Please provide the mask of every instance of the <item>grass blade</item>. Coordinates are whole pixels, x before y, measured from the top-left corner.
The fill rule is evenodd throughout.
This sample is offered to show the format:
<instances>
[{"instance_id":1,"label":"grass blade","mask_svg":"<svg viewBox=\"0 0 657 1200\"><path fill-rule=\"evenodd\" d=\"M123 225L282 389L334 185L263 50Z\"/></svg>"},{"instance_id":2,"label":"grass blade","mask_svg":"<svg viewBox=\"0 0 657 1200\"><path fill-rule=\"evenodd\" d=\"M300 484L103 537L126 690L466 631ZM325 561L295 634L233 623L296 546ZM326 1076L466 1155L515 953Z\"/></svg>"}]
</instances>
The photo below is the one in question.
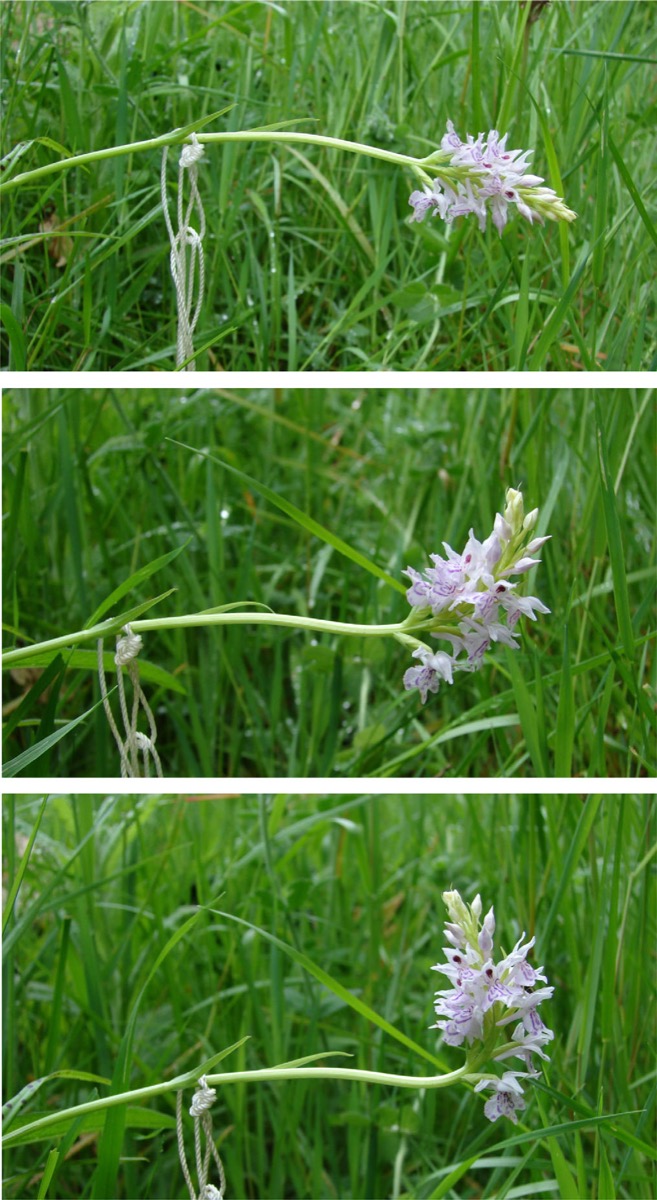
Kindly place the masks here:
<instances>
[{"instance_id":1,"label":"grass blade","mask_svg":"<svg viewBox=\"0 0 657 1200\"><path fill-rule=\"evenodd\" d=\"M233 474L264 498L284 512L310 533L324 541L340 553L395 589L405 595L407 589L404 585L343 540L321 525L285 498L279 495L260 482L218 456L170 438L166 439L171 442L214 463Z\"/></svg>"},{"instance_id":2,"label":"grass blade","mask_svg":"<svg viewBox=\"0 0 657 1200\"><path fill-rule=\"evenodd\" d=\"M614 597L619 629L625 654L630 664L634 661L634 636L632 626L621 529L613 481L609 467L607 446L599 399L596 397L595 409L596 413L596 435L600 485L611 568L614 585Z\"/></svg>"}]
</instances>

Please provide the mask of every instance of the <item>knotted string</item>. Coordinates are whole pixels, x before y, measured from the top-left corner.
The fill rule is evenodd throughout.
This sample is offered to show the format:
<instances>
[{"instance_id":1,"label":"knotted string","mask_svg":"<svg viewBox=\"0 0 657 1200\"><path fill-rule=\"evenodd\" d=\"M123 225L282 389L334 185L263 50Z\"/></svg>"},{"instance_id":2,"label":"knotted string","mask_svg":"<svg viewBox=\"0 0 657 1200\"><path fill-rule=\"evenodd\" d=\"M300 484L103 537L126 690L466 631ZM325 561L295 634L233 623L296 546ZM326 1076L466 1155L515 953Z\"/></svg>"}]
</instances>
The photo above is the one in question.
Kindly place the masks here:
<instances>
[{"instance_id":1,"label":"knotted string","mask_svg":"<svg viewBox=\"0 0 657 1200\"><path fill-rule=\"evenodd\" d=\"M176 1125L179 1154L182 1171L192 1200L224 1200L226 1183L223 1165L212 1136L212 1118L209 1110L216 1097L216 1090L207 1086L206 1076L202 1076L198 1082L189 1112L194 1119L194 1133L196 1168L199 1192L197 1197L186 1159L184 1145L182 1103L182 1090L178 1091L176 1101ZM211 1155L218 1170L220 1184L219 1189L207 1181ZM206 1140L205 1154L201 1150L201 1128L205 1134Z\"/></svg>"},{"instance_id":2,"label":"knotted string","mask_svg":"<svg viewBox=\"0 0 657 1200\"><path fill-rule=\"evenodd\" d=\"M141 637L133 633L127 624L123 629L123 636L117 638L114 660L117 666L117 684L120 708L125 734L125 738L121 735L113 716L108 697L103 658L103 640L99 639L97 645L98 671L100 688L105 714L119 751L122 778L139 777L139 751L143 757L143 775L148 778L151 757L158 777L163 775L160 758L155 747L157 730L154 716L141 687L136 659L142 644ZM133 687L133 705L129 716L124 686L123 667L125 665ZM137 721L140 708L144 709L149 725L150 737L137 730Z\"/></svg>"},{"instance_id":3,"label":"knotted string","mask_svg":"<svg viewBox=\"0 0 657 1200\"><path fill-rule=\"evenodd\" d=\"M163 210L171 247L170 268L176 292L178 317L176 363L179 367L186 362L185 371L193 371L197 368L193 356L193 333L200 314L204 293L204 259L202 242L205 232L205 217L198 185L198 171L197 164L203 154L203 148L198 142L196 134L192 132L191 143L183 146L179 161L177 214L179 231L174 232L169 214L166 185L166 171L169 146L164 146L161 169L161 194ZM184 175L186 169L189 173L190 197L185 212L183 208ZM189 223L195 208L198 214L199 232L195 230ZM198 263L198 292L194 308L193 300Z\"/></svg>"}]
</instances>

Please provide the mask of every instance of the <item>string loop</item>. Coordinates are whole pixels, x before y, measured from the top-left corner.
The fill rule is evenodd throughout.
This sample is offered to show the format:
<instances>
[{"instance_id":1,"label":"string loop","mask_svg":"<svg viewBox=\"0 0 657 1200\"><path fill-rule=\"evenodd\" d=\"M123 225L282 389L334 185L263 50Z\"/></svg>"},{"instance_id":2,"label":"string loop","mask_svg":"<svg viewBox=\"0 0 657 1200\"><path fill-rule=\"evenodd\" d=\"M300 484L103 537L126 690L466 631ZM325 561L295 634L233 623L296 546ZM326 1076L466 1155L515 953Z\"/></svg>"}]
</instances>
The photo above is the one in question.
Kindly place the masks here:
<instances>
[{"instance_id":1,"label":"string loop","mask_svg":"<svg viewBox=\"0 0 657 1200\"><path fill-rule=\"evenodd\" d=\"M139 753L142 757L143 775L149 777L151 759L158 777L163 777L161 762L155 746L157 731L155 719L141 686L137 659L142 643L141 637L126 624L117 640L114 658L117 668L117 687L124 732L123 737L117 726L110 706L105 675L103 651L103 639L99 639L97 645L97 658L99 682L104 711L119 752L122 779L139 777ZM125 691L123 669L124 665L133 687L133 703L129 714ZM149 726L149 735L137 729L137 721L140 709L144 710Z\"/></svg>"},{"instance_id":2,"label":"string loop","mask_svg":"<svg viewBox=\"0 0 657 1200\"><path fill-rule=\"evenodd\" d=\"M205 216L198 186L198 163L205 152L193 132L190 142L183 145L179 160L177 217L179 230L174 232L168 209L166 178L168 146L163 149L161 169L161 194L163 211L170 242L170 269L176 292L178 325L177 332L176 366L188 371L195 371L193 335L202 307L205 285L205 272L202 240L205 234ZM183 203L184 181L185 170L189 175L190 196L186 210ZM195 209L198 217L198 232L190 223ZM194 302L194 290L198 293Z\"/></svg>"},{"instance_id":3,"label":"string loop","mask_svg":"<svg viewBox=\"0 0 657 1200\"><path fill-rule=\"evenodd\" d=\"M194 1117L194 1135L196 1171L198 1180L198 1197L195 1191L185 1154L183 1126L182 1090L178 1091L176 1099L176 1124L178 1147L181 1167L190 1195L190 1200L225 1200L226 1179L222 1162L213 1139L210 1108L216 1097L216 1091L207 1085L206 1077L202 1076L198 1082L189 1112ZM216 1166L220 1184L219 1189L207 1181L211 1156ZM205 1134L206 1144L204 1153L201 1144L201 1131Z\"/></svg>"}]
</instances>

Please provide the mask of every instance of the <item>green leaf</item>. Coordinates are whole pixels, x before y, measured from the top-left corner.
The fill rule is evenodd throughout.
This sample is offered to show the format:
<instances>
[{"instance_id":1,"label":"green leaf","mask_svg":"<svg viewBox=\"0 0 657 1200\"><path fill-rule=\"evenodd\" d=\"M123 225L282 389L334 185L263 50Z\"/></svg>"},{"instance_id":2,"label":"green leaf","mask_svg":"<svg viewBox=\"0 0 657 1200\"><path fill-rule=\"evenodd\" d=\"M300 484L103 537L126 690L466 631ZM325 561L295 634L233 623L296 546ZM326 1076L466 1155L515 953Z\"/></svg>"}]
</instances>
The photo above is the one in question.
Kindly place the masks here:
<instances>
[{"instance_id":1,"label":"green leaf","mask_svg":"<svg viewBox=\"0 0 657 1200\"><path fill-rule=\"evenodd\" d=\"M550 1137L547 1144L556 1178L558 1183L561 1200L572 1200L579 1195L573 1174L570 1169L564 1154L556 1137ZM537 1103L544 1126L548 1125L540 1093L536 1093Z\"/></svg>"},{"instance_id":2,"label":"green leaf","mask_svg":"<svg viewBox=\"0 0 657 1200\"><path fill-rule=\"evenodd\" d=\"M108 611L125 595L138 587L160 569L177 558L182 551L187 547L192 539L188 538L184 543L140 568L120 584L99 606L85 624L85 628L89 628L97 624ZM171 590L163 595L170 595L174 589L170 589Z\"/></svg>"},{"instance_id":3,"label":"green leaf","mask_svg":"<svg viewBox=\"0 0 657 1200\"><path fill-rule=\"evenodd\" d=\"M617 1193L605 1146L604 1138L601 1135L598 1140L599 1163L598 1184L597 1194L600 1198L604 1197L607 1200L616 1200Z\"/></svg>"},{"instance_id":4,"label":"green leaf","mask_svg":"<svg viewBox=\"0 0 657 1200\"><path fill-rule=\"evenodd\" d=\"M79 1133L96 1133L102 1129L105 1116L104 1110L98 1109L76 1118L65 1112L54 1118L47 1128L29 1131L23 1135L18 1127L12 1134L12 1147L42 1142L47 1139L65 1137L74 1123ZM121 1109L125 1117L125 1127L154 1131L175 1129L176 1125L175 1118L170 1114L140 1106L127 1104ZM38 1119L50 1114L39 1111L32 1115L30 1121Z\"/></svg>"},{"instance_id":5,"label":"green leaf","mask_svg":"<svg viewBox=\"0 0 657 1200\"><path fill-rule=\"evenodd\" d=\"M341 1051L326 1051L314 1054L277 1064L274 1069L293 1068L301 1067L313 1062L320 1061L326 1058L341 1056L344 1057L353 1057L349 1052Z\"/></svg>"},{"instance_id":6,"label":"green leaf","mask_svg":"<svg viewBox=\"0 0 657 1200\"><path fill-rule=\"evenodd\" d=\"M506 650L506 660L513 687L518 713L528 752L531 758L535 775L541 777L547 774L535 704L522 672L516 658L516 654L510 649Z\"/></svg>"},{"instance_id":7,"label":"green leaf","mask_svg":"<svg viewBox=\"0 0 657 1200\"><path fill-rule=\"evenodd\" d=\"M589 243L583 242L579 258L568 286L564 289L552 312L545 322L542 334L539 338L527 367L529 371L543 370L546 357L550 348L557 337L571 305L585 271L589 265L591 254Z\"/></svg>"},{"instance_id":8,"label":"green leaf","mask_svg":"<svg viewBox=\"0 0 657 1200\"><path fill-rule=\"evenodd\" d=\"M33 140L32 145L42 145L53 150L63 158L73 157L74 151L48 136L41 136Z\"/></svg>"},{"instance_id":9,"label":"green leaf","mask_svg":"<svg viewBox=\"0 0 657 1200\"><path fill-rule=\"evenodd\" d=\"M42 800L41 806L34 821L34 824L20 862L8 896L5 901L2 925L2 932L3 936L9 919L13 911L14 903L28 864L32 849L47 803L47 797ZM34 1089L34 1084L28 1085L31 1094ZM20 1093L13 1103L17 1103L23 1093ZM3 1117L7 1106L3 1104Z\"/></svg>"},{"instance_id":10,"label":"green leaf","mask_svg":"<svg viewBox=\"0 0 657 1200\"><path fill-rule=\"evenodd\" d=\"M606 439L599 400L596 395L595 405L598 460L603 507L612 575L614 583L614 599L620 633L626 657L631 663L634 658L634 637L631 618L621 528L614 486L610 474Z\"/></svg>"},{"instance_id":11,"label":"green leaf","mask_svg":"<svg viewBox=\"0 0 657 1200\"><path fill-rule=\"evenodd\" d=\"M47 661L38 665L46 667L42 675L36 678L23 697L13 712L9 714L3 728L3 745L7 744L9 738L17 726L27 719L43 694L57 678L64 668L64 664L61 652L54 650L48 654Z\"/></svg>"},{"instance_id":12,"label":"green leaf","mask_svg":"<svg viewBox=\"0 0 657 1200\"><path fill-rule=\"evenodd\" d=\"M205 116L183 126L173 132L183 135L191 134L193 132L197 132L213 121L218 119L229 112L237 105L235 101L222 109Z\"/></svg>"},{"instance_id":13,"label":"green leaf","mask_svg":"<svg viewBox=\"0 0 657 1200\"><path fill-rule=\"evenodd\" d=\"M576 716L575 712L572 677L570 667L570 653L567 620L564 626L562 666L556 724L555 773L557 777L571 777L572 762Z\"/></svg>"},{"instance_id":14,"label":"green leaf","mask_svg":"<svg viewBox=\"0 0 657 1200\"><path fill-rule=\"evenodd\" d=\"M528 88L527 91L534 108L540 125L548 163L549 179L550 185L559 196L565 195L559 164L551 133L549 117L544 103L538 103ZM568 236L569 229L568 222L560 221L558 223L561 253L561 272L563 289L567 287L570 270L570 258Z\"/></svg>"},{"instance_id":15,"label":"green leaf","mask_svg":"<svg viewBox=\"0 0 657 1200\"><path fill-rule=\"evenodd\" d=\"M0 307L0 320L4 325L9 339L11 355L9 362L9 369L20 371L26 371L27 359L25 341L23 332L8 304L2 303Z\"/></svg>"},{"instance_id":16,"label":"green leaf","mask_svg":"<svg viewBox=\"0 0 657 1200\"><path fill-rule=\"evenodd\" d=\"M45 1200L56 1167L60 1156L60 1153L58 1149L53 1148L49 1153L40 1183L38 1194L38 1200Z\"/></svg>"},{"instance_id":17,"label":"green leaf","mask_svg":"<svg viewBox=\"0 0 657 1200\"><path fill-rule=\"evenodd\" d=\"M3 777L14 777L23 771L53 746L66 737L79 725L85 721L94 711L102 705L102 699L78 717L68 723L64 727L49 735L3 765Z\"/></svg>"},{"instance_id":18,"label":"green leaf","mask_svg":"<svg viewBox=\"0 0 657 1200\"><path fill-rule=\"evenodd\" d=\"M607 141L612 156L625 185L629 192L640 218L644 225L652 241L657 245L657 231L644 205L639 192L619 151L613 140L612 136L608 133Z\"/></svg>"},{"instance_id":19,"label":"green leaf","mask_svg":"<svg viewBox=\"0 0 657 1200\"><path fill-rule=\"evenodd\" d=\"M450 1171L431 1194L429 1200L440 1200L451 1192L455 1184L457 1184L463 1176L476 1162L481 1155L477 1154L461 1161L452 1171Z\"/></svg>"},{"instance_id":20,"label":"green leaf","mask_svg":"<svg viewBox=\"0 0 657 1200\"><path fill-rule=\"evenodd\" d=\"M37 1091L45 1084L55 1079L65 1079L109 1085L110 1081L106 1078L92 1073L71 1069L55 1071L31 1081L18 1093L4 1103L2 1107L3 1127L3 1134L7 1133L9 1128L18 1117L23 1107L32 1100ZM21 1122L31 1122L35 1119L33 1113L19 1121L19 1128ZM41 817L41 812L38 817L39 822ZM48 801L46 797L44 804Z\"/></svg>"},{"instance_id":21,"label":"green leaf","mask_svg":"<svg viewBox=\"0 0 657 1200\"><path fill-rule=\"evenodd\" d=\"M542 923L541 936L543 944L547 945L563 899L569 885L583 847L587 840L591 828L596 818L603 797L599 796L587 796L582 806L574 836L568 847L550 909L546 919Z\"/></svg>"},{"instance_id":22,"label":"green leaf","mask_svg":"<svg viewBox=\"0 0 657 1200\"><path fill-rule=\"evenodd\" d=\"M150 683L167 690L183 695L187 695L187 690L179 679L157 664L148 661L139 656L139 671L141 681ZM96 671L97 667L97 652L93 650L74 650L66 658L66 670L73 669ZM19 665L45 667L52 661L59 656L60 652L52 650L34 654ZM103 661L106 672L116 672L116 667L113 651L103 651Z\"/></svg>"}]
</instances>

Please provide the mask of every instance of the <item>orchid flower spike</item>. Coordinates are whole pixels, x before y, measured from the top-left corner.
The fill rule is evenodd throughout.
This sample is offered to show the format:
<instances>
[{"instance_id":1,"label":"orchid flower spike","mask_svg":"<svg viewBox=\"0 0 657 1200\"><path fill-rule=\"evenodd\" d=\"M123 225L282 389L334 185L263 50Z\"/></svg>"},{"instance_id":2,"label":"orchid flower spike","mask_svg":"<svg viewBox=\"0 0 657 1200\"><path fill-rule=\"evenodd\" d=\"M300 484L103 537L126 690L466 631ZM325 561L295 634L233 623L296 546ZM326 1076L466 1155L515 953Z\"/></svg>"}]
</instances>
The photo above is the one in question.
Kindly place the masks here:
<instances>
[{"instance_id":1,"label":"orchid flower spike","mask_svg":"<svg viewBox=\"0 0 657 1200\"><path fill-rule=\"evenodd\" d=\"M456 891L442 893L449 917L444 930L447 945L443 952L447 961L431 968L448 977L451 987L436 992L435 1009L438 1020L431 1028L439 1029L447 1046L464 1046L469 1072L480 1075L474 1090L493 1089L484 1107L485 1116L493 1122L504 1115L517 1124L517 1112L526 1108L520 1079L536 1078L539 1073L532 1061L532 1054L547 1060L543 1047L555 1037L539 1017L537 1010L542 1001L552 996L554 988L550 986L535 988L538 982L548 984L542 967L533 968L526 960L535 941L533 937L523 944L524 932L510 953L495 963L493 956L494 912L492 906L481 922L482 904L478 895L468 907ZM509 1059L520 1058L526 1070L506 1070L501 1076L483 1068Z\"/></svg>"},{"instance_id":2,"label":"orchid flower spike","mask_svg":"<svg viewBox=\"0 0 657 1200\"><path fill-rule=\"evenodd\" d=\"M552 189L544 186L543 178L529 173L527 160L533 151L509 150L506 146L508 134L501 138L496 130L490 130L486 138L481 132L476 140L469 133L464 144L455 132L453 122L447 121L447 132L442 139L440 148L422 164L437 175L433 180L422 170L418 171L424 187L412 193L408 202L414 209L412 219L421 222L428 213L449 222L459 216L473 214L477 216L481 231L485 230L488 212L500 235L509 219L509 206L515 205L520 213L530 224L553 220L575 221L576 215Z\"/></svg>"},{"instance_id":3,"label":"orchid flower spike","mask_svg":"<svg viewBox=\"0 0 657 1200\"><path fill-rule=\"evenodd\" d=\"M477 540L472 529L463 552L459 555L446 543L442 543L447 556L429 555L434 565L420 572L409 566L405 573L413 584L407 591L407 598L414 612L407 625L409 632L418 627L451 644L451 652L433 650L423 642L410 638L414 645L412 655L421 665L407 668L403 680L406 690L418 688L423 704L429 692L437 692L441 681L452 684L454 671L475 671L481 667L484 655L492 643L501 643L512 649L518 648L517 624L521 616L536 621L536 614L551 611L536 597L518 595L516 582L508 577L524 574L541 560L532 557L550 537L529 537L538 520L538 508L525 515L522 492L511 488L507 490L504 515L497 513L492 532L483 543Z\"/></svg>"}]
</instances>

